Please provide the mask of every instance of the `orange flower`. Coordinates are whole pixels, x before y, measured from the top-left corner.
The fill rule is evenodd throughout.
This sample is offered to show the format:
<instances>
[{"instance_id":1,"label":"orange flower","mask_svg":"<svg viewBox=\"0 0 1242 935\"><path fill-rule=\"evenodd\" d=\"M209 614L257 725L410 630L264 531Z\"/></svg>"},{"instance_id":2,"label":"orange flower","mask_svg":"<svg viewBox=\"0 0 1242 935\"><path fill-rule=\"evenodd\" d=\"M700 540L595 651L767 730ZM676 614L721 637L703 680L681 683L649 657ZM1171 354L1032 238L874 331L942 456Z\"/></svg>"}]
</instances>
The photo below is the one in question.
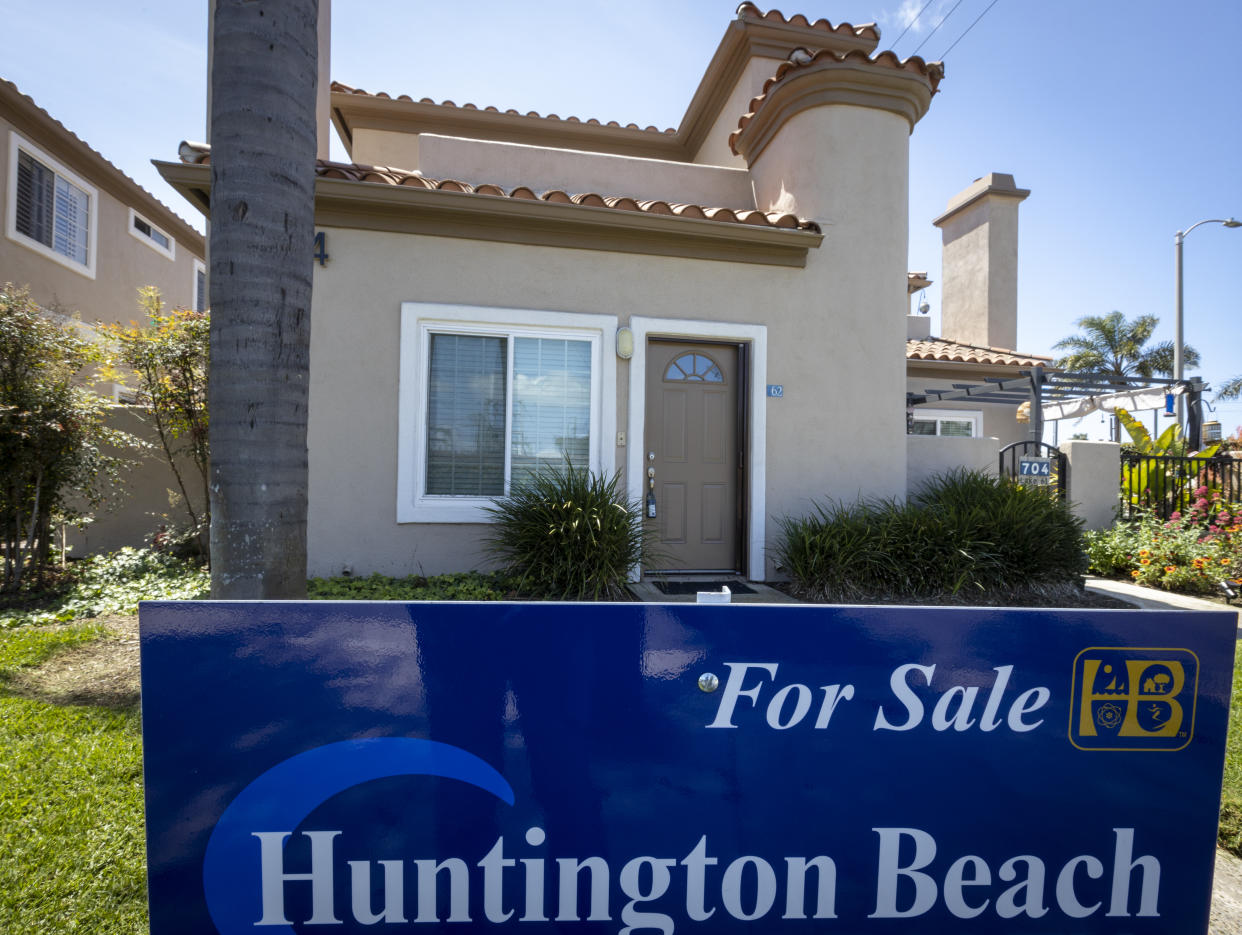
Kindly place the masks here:
<instances>
[{"instance_id":1,"label":"orange flower","mask_svg":"<svg viewBox=\"0 0 1242 935\"><path fill-rule=\"evenodd\" d=\"M1193 567L1197 569L1201 569L1205 567L1207 563L1207 560L1201 557L1199 558L1195 558L1192 562Z\"/></svg>"},{"instance_id":2,"label":"orange flower","mask_svg":"<svg viewBox=\"0 0 1242 935\"><path fill-rule=\"evenodd\" d=\"M1138 554L1142 557L1150 556L1150 550L1146 549L1140 549Z\"/></svg>"},{"instance_id":3,"label":"orange flower","mask_svg":"<svg viewBox=\"0 0 1242 935\"><path fill-rule=\"evenodd\" d=\"M1143 565L1149 565L1151 562L1149 558L1143 558L1141 559L1140 560L1140 564Z\"/></svg>"},{"instance_id":4,"label":"orange flower","mask_svg":"<svg viewBox=\"0 0 1242 935\"><path fill-rule=\"evenodd\" d=\"M1138 570L1133 570L1132 569L1131 574L1132 577L1137 579L1140 575L1140 571Z\"/></svg>"},{"instance_id":5,"label":"orange flower","mask_svg":"<svg viewBox=\"0 0 1242 935\"><path fill-rule=\"evenodd\" d=\"M1165 566L1164 570L1167 574L1171 574L1177 570L1175 566L1169 565L1171 566Z\"/></svg>"}]
</instances>

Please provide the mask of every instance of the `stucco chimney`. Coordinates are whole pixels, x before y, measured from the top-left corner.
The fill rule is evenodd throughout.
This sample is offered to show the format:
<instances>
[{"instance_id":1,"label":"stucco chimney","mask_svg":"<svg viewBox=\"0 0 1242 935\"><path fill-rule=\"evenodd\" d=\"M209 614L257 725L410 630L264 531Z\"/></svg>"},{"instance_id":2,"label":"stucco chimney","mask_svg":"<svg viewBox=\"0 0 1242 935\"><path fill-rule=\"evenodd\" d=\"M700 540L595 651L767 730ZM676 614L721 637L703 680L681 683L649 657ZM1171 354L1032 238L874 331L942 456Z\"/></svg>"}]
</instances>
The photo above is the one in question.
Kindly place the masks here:
<instances>
[{"instance_id":1,"label":"stucco chimney","mask_svg":"<svg viewBox=\"0 0 1242 935\"><path fill-rule=\"evenodd\" d=\"M946 212L932 222L942 230L941 337L962 343L1015 350L1017 334L1018 207L1030 192L1016 187L1012 174L990 173L972 184L949 201Z\"/></svg>"}]
</instances>

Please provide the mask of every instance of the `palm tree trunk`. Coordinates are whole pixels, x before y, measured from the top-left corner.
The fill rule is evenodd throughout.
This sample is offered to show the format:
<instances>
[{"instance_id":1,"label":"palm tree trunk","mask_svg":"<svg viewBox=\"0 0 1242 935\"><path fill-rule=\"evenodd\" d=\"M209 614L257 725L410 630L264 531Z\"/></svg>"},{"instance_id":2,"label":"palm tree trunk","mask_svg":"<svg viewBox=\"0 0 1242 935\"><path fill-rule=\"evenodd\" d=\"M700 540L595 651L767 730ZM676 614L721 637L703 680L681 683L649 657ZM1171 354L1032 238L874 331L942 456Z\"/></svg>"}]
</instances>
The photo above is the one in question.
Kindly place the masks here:
<instances>
[{"instance_id":1,"label":"palm tree trunk","mask_svg":"<svg viewBox=\"0 0 1242 935\"><path fill-rule=\"evenodd\" d=\"M209 375L212 597L220 599L276 599L306 596L307 417L316 133L317 39L318 0L214 0L211 94L212 192L210 247L211 358Z\"/></svg>"}]
</instances>

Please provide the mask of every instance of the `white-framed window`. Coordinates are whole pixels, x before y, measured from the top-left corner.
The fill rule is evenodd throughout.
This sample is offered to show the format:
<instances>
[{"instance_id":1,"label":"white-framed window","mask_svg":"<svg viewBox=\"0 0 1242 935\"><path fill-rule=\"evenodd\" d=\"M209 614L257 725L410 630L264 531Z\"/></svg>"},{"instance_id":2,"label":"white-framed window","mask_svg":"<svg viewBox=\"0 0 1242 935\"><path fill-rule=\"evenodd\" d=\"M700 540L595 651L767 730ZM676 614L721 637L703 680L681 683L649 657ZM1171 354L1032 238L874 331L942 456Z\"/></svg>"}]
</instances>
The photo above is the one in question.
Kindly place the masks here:
<instances>
[{"instance_id":1,"label":"white-framed window","mask_svg":"<svg viewBox=\"0 0 1242 935\"><path fill-rule=\"evenodd\" d=\"M982 413L977 411L934 409L915 407L908 428L908 435L975 438L982 435Z\"/></svg>"},{"instance_id":2,"label":"white-framed window","mask_svg":"<svg viewBox=\"0 0 1242 935\"><path fill-rule=\"evenodd\" d=\"M89 278L95 278L98 193L94 187L37 147L11 131L6 226L6 233L9 238Z\"/></svg>"},{"instance_id":3,"label":"white-framed window","mask_svg":"<svg viewBox=\"0 0 1242 935\"><path fill-rule=\"evenodd\" d=\"M397 522L487 522L486 507L545 466L563 467L567 457L576 466L611 474L615 459L615 316L404 302L402 307Z\"/></svg>"},{"instance_id":4,"label":"white-framed window","mask_svg":"<svg viewBox=\"0 0 1242 935\"><path fill-rule=\"evenodd\" d=\"M175 240L169 235L131 207L128 211L129 217L128 228L131 235L143 242L170 260L175 260Z\"/></svg>"},{"instance_id":5,"label":"white-framed window","mask_svg":"<svg viewBox=\"0 0 1242 935\"><path fill-rule=\"evenodd\" d=\"M207 308L207 273L205 264L196 258L193 262L193 281L192 285L193 309L198 312L204 312Z\"/></svg>"}]
</instances>

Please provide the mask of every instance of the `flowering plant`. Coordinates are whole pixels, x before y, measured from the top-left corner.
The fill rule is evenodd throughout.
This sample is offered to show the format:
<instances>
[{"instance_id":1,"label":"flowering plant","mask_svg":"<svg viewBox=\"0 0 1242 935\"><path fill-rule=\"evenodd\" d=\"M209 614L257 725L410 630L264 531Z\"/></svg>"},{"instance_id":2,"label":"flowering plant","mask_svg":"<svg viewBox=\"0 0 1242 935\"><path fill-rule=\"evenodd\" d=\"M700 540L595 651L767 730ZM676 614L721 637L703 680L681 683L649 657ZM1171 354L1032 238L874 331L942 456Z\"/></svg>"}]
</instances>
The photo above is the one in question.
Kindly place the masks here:
<instances>
[{"instance_id":1,"label":"flowering plant","mask_svg":"<svg viewBox=\"0 0 1242 935\"><path fill-rule=\"evenodd\" d=\"M1141 584L1170 590L1220 594L1224 587L1234 592L1242 590L1242 504L1225 501L1218 492L1201 485L1193 491L1195 497L1187 511L1173 513L1167 522L1150 512L1143 512L1133 521L1105 530L1087 534L1087 548L1093 572L1109 575L1124 575Z\"/></svg>"}]
</instances>

